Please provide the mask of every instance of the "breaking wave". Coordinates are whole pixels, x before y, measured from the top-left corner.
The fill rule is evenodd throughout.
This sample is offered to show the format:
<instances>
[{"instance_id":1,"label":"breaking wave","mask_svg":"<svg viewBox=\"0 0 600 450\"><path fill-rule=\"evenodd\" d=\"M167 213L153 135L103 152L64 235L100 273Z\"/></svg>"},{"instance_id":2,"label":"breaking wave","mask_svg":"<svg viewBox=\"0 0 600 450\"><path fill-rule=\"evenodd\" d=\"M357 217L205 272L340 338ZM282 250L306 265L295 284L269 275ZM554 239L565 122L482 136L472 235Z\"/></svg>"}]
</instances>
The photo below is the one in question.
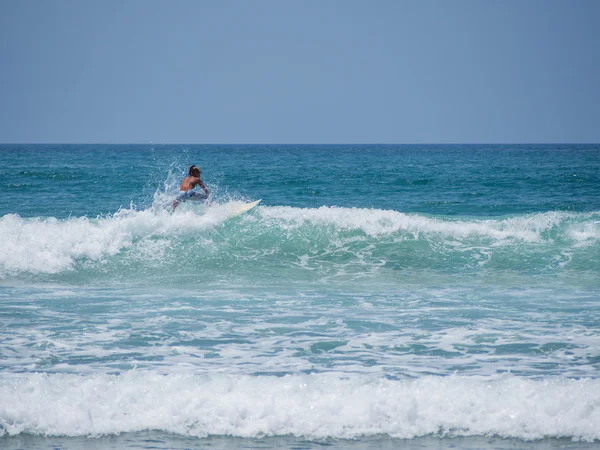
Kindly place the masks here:
<instances>
[{"instance_id":1,"label":"breaking wave","mask_svg":"<svg viewBox=\"0 0 600 450\"><path fill-rule=\"evenodd\" d=\"M442 217L403 213L389 210L329 207L299 208L280 206L259 206L254 212L229 220L227 212L238 201L210 207L187 207L172 215L162 209L154 208L140 211L129 209L98 218L74 217L62 220L50 217L26 218L11 214L0 217L0 278L28 274L54 274L82 271L136 270L138 274L151 267L174 268L184 255L191 262L201 262L205 270L218 270L228 266L250 271L258 260L265 266L327 271L344 266L345 270L363 270L371 268L456 270L509 269L541 271L562 269L593 270L600 265L600 212L583 213L551 212L499 218Z\"/></svg>"},{"instance_id":2,"label":"breaking wave","mask_svg":"<svg viewBox=\"0 0 600 450\"><path fill-rule=\"evenodd\" d=\"M505 376L494 380L454 376L399 380L356 375L344 376L325 374L265 377L215 375L161 375L155 372L131 371L121 375L27 374L0 378L0 436L24 433L52 436L96 436L148 430L159 430L182 435L203 437L214 435L249 437L295 435L310 438L353 438L364 436L387 435L398 438L411 438L428 435L449 436L494 436L533 439L564 437L589 441L600 440L600 380L551 378L536 380Z\"/></svg>"}]
</instances>

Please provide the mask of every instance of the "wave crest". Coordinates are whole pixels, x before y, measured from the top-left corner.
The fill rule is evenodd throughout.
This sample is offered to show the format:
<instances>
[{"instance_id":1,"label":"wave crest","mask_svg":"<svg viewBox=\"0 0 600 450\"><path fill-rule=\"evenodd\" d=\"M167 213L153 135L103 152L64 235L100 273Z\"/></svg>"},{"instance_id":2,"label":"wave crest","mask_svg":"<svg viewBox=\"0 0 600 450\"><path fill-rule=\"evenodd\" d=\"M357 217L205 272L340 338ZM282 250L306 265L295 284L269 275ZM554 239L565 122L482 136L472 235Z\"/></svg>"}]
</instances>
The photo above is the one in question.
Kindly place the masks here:
<instances>
[{"instance_id":1,"label":"wave crest","mask_svg":"<svg viewBox=\"0 0 600 450\"><path fill-rule=\"evenodd\" d=\"M0 217L0 278L22 274L53 274L76 270L83 263L106 263L113 259L162 262L168 266L170 260L178 260L192 247L202 249L202 261L207 269L232 262L278 258L277 263L308 267L311 260L318 259L321 265L339 261L369 263L394 267L421 267L440 268L449 262L462 267L471 264L481 265L493 261L503 267L534 261L533 267L539 269L556 263L557 267L576 266L579 261L588 261L589 268L598 260L598 246L600 242L600 213L551 212L504 218L433 217L387 210L331 207L299 208L280 206L260 207L253 213L227 221L228 211L237 201L208 208L196 207L183 208L173 215L161 209L137 210L121 210L113 215L92 219L81 217L60 220L53 218L22 218L16 215Z\"/></svg>"}]
</instances>

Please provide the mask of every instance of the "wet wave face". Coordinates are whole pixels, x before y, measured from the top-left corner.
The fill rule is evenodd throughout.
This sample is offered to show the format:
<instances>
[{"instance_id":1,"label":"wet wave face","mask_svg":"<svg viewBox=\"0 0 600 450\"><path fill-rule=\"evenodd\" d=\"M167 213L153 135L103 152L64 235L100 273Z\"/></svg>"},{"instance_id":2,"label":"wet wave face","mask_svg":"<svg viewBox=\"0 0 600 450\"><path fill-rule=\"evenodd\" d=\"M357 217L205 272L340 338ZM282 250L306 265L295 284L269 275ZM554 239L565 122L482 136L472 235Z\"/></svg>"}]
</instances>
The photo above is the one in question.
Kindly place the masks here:
<instances>
[{"instance_id":1,"label":"wet wave face","mask_svg":"<svg viewBox=\"0 0 600 450\"><path fill-rule=\"evenodd\" d=\"M22 218L17 215L6 215L0 219L0 277L4 278L31 274L65 274L93 278L95 274L150 279L158 273L165 279L177 280L194 272L188 268L201 266L203 272L220 273L234 271L252 276L265 274L322 278L350 275L361 277L388 272L426 269L446 273L486 273L512 270L535 275L594 270L600 263L600 213L549 212L498 218L459 218L406 214L391 210L325 207L315 208L298 208L279 206L259 206L254 212L238 218L228 219L228 210L242 202L230 202L209 207L182 208L175 216L161 209L136 210L124 209L115 214L93 219L78 217L65 219L45 218Z\"/></svg>"}]
</instances>

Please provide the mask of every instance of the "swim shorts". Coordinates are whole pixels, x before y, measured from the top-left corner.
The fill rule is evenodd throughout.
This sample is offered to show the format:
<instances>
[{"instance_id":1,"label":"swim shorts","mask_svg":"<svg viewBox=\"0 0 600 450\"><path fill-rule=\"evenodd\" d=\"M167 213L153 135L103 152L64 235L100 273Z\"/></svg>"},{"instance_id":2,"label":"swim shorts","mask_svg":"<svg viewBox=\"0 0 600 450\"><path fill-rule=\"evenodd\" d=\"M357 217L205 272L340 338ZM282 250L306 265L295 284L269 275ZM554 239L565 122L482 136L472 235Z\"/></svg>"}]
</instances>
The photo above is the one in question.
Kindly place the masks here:
<instances>
[{"instance_id":1,"label":"swim shorts","mask_svg":"<svg viewBox=\"0 0 600 450\"><path fill-rule=\"evenodd\" d=\"M195 200L203 200L207 198L207 196L203 193L193 190L190 190L186 191L180 191L175 200L178 202L180 202L192 199Z\"/></svg>"}]
</instances>

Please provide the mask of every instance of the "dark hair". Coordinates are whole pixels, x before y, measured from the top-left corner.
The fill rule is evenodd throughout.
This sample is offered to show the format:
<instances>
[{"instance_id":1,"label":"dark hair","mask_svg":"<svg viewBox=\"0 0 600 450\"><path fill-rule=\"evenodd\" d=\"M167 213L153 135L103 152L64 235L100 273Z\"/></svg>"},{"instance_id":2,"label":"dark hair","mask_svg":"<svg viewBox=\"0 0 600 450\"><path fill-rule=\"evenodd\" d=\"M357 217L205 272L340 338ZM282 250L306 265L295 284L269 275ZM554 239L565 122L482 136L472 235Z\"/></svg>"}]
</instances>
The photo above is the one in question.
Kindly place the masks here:
<instances>
[{"instance_id":1,"label":"dark hair","mask_svg":"<svg viewBox=\"0 0 600 450\"><path fill-rule=\"evenodd\" d=\"M199 168L197 166L193 165L191 166L190 167L188 173L189 176L192 176L195 171L201 172Z\"/></svg>"}]
</instances>

